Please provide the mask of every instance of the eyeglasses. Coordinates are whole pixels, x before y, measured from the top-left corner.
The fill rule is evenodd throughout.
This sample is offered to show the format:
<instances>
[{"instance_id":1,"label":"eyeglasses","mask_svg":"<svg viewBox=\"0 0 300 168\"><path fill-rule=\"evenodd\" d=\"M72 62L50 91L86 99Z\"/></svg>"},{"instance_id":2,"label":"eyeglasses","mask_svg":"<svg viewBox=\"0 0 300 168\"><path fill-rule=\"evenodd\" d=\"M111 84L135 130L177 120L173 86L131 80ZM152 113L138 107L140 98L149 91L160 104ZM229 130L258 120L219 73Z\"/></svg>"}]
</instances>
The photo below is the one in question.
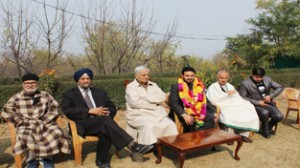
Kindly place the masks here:
<instances>
[{"instance_id":1,"label":"eyeglasses","mask_svg":"<svg viewBox=\"0 0 300 168\"><path fill-rule=\"evenodd\" d=\"M32 85L36 85L38 83L36 82L23 82L23 84L27 86Z\"/></svg>"}]
</instances>

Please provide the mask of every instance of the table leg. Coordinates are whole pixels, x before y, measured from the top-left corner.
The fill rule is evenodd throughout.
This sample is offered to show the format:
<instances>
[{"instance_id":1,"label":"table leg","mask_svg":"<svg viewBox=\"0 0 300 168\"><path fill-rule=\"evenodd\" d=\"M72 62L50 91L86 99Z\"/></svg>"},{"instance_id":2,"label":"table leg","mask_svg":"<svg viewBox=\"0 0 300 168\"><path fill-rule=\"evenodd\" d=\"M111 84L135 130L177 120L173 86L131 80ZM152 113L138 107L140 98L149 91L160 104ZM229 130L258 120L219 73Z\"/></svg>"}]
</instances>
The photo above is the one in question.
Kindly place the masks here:
<instances>
[{"instance_id":1,"label":"table leg","mask_svg":"<svg viewBox=\"0 0 300 168\"><path fill-rule=\"evenodd\" d=\"M157 141L156 146L156 148L158 152L158 157L155 163L157 164L161 163L162 155L162 149L160 148L162 148L160 143L161 142Z\"/></svg>"},{"instance_id":2,"label":"table leg","mask_svg":"<svg viewBox=\"0 0 300 168\"><path fill-rule=\"evenodd\" d=\"M235 158L236 160L240 160L240 157L238 156L238 152L241 147L243 143L242 139L239 139L237 142L238 144L235 151Z\"/></svg>"},{"instance_id":3,"label":"table leg","mask_svg":"<svg viewBox=\"0 0 300 168\"><path fill-rule=\"evenodd\" d=\"M186 153L184 152L179 152L179 158L180 164L180 168L182 168L184 163Z\"/></svg>"}]
</instances>

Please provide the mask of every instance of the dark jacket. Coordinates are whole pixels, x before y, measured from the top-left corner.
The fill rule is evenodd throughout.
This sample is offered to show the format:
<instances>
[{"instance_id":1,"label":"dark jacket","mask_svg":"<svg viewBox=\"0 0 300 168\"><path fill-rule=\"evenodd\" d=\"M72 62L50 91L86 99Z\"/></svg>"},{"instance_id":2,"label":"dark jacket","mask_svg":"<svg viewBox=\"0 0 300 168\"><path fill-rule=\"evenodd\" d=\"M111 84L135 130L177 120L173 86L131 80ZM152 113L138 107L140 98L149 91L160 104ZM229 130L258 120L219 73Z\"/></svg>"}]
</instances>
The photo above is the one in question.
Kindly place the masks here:
<instances>
[{"instance_id":1,"label":"dark jacket","mask_svg":"<svg viewBox=\"0 0 300 168\"><path fill-rule=\"evenodd\" d=\"M176 112L178 116L180 116L185 113L183 103L179 96L178 85L177 83L176 83L171 86L170 98L169 105L170 106L172 110ZM215 108L207 98L207 112L212 113L214 113L216 109Z\"/></svg>"},{"instance_id":2,"label":"dark jacket","mask_svg":"<svg viewBox=\"0 0 300 168\"><path fill-rule=\"evenodd\" d=\"M263 100L263 98L260 93L256 85L251 78L250 76L248 79L242 81L239 88L239 92L242 97L249 101L254 105L258 105L259 101ZM284 89L283 86L274 81L269 77L268 76L264 76L263 78L263 82L266 88L266 95L268 95L273 99L279 95L283 90ZM272 88L273 90L273 91L271 90Z\"/></svg>"},{"instance_id":3,"label":"dark jacket","mask_svg":"<svg viewBox=\"0 0 300 168\"><path fill-rule=\"evenodd\" d=\"M62 99L61 106L63 112L66 116L74 121L75 121L79 135L85 135L86 129L89 128L88 124L94 124L93 121L97 119L95 118L91 118L89 114L88 113L89 109L78 87L76 87L66 91L63 95ZM109 116L113 119L116 114L116 108L114 104L112 103L107 94L104 90L97 88L90 88L92 95L97 108L98 107L102 106L108 108L110 112Z\"/></svg>"}]
</instances>

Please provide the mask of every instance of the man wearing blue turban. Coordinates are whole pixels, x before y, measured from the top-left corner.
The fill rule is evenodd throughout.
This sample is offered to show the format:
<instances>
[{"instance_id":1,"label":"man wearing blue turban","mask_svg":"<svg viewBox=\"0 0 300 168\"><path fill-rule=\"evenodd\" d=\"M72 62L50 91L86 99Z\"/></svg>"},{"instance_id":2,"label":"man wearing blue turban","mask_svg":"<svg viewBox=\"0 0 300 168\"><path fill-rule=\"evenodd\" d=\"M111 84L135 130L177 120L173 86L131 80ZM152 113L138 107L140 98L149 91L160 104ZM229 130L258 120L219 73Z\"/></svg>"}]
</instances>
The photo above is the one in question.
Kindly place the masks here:
<instances>
[{"instance_id":1,"label":"man wearing blue turban","mask_svg":"<svg viewBox=\"0 0 300 168\"><path fill-rule=\"evenodd\" d=\"M154 145L147 145L137 144L131 136L129 135L121 128L118 125L113 119L116 114L116 108L114 104L113 104L105 91L99 88L91 87L92 80L93 76L93 72L87 68L82 68L74 73L74 79L78 86L66 91L63 95L62 101L61 105L63 113L69 118L75 121L77 128L78 134L83 137L90 135L99 135L99 140L97 145L96 160L96 165L101 168L110 168L110 163L109 150L112 144L115 146L116 150L120 150L127 146L133 153L138 153L142 154L146 153L152 149Z\"/></svg>"}]
</instances>

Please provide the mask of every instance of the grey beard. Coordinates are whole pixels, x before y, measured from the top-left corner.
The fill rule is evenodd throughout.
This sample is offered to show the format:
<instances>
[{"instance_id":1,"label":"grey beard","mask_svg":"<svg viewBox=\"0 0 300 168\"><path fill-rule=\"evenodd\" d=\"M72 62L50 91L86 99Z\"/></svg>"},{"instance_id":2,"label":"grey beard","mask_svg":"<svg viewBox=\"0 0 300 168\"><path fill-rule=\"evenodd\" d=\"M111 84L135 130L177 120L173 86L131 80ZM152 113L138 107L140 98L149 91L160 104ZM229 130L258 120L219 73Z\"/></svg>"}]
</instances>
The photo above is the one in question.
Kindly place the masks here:
<instances>
[{"instance_id":1,"label":"grey beard","mask_svg":"<svg viewBox=\"0 0 300 168\"><path fill-rule=\"evenodd\" d=\"M29 95L30 96L34 95L38 89L37 87L36 89L28 90L30 91L26 90L28 91L24 90L25 94Z\"/></svg>"}]
</instances>

